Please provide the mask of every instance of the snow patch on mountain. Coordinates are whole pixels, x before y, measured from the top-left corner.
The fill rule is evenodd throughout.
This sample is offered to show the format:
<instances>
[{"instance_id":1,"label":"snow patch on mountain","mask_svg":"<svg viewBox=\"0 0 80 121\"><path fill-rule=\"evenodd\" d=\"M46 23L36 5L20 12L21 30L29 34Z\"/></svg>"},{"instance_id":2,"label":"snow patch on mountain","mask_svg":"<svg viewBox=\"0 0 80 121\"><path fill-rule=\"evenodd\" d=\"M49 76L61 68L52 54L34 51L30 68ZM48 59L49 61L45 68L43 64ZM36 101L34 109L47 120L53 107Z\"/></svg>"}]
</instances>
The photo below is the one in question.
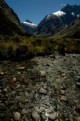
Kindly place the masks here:
<instances>
[{"instance_id":1,"label":"snow patch on mountain","mask_svg":"<svg viewBox=\"0 0 80 121\"><path fill-rule=\"evenodd\" d=\"M53 14L48 14L50 15L47 15L46 19L49 19L52 15Z\"/></svg>"},{"instance_id":2,"label":"snow patch on mountain","mask_svg":"<svg viewBox=\"0 0 80 121\"><path fill-rule=\"evenodd\" d=\"M47 15L46 19L48 19L52 16L54 15L60 17L66 14L65 12L58 10L60 11L55 12L51 14Z\"/></svg>"},{"instance_id":3,"label":"snow patch on mountain","mask_svg":"<svg viewBox=\"0 0 80 121\"><path fill-rule=\"evenodd\" d=\"M80 14L78 14L77 17L80 17Z\"/></svg>"},{"instance_id":4,"label":"snow patch on mountain","mask_svg":"<svg viewBox=\"0 0 80 121\"><path fill-rule=\"evenodd\" d=\"M74 16L75 16L75 13L74 12L70 13Z\"/></svg>"},{"instance_id":5,"label":"snow patch on mountain","mask_svg":"<svg viewBox=\"0 0 80 121\"><path fill-rule=\"evenodd\" d=\"M59 11L53 13L53 15L60 16L62 16L66 14L65 12L59 10Z\"/></svg>"},{"instance_id":6,"label":"snow patch on mountain","mask_svg":"<svg viewBox=\"0 0 80 121\"><path fill-rule=\"evenodd\" d=\"M23 24L30 26L34 26L37 27L37 25L36 24L24 21Z\"/></svg>"}]
</instances>

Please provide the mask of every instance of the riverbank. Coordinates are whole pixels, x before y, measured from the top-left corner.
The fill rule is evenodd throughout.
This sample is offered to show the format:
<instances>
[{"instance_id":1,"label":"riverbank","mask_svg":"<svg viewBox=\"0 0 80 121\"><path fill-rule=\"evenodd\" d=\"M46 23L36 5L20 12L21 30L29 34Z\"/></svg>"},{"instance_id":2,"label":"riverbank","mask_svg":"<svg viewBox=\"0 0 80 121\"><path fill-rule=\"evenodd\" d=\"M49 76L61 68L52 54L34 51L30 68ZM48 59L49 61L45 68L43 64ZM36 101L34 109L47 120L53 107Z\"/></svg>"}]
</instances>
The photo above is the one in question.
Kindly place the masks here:
<instances>
[{"instance_id":1,"label":"riverbank","mask_svg":"<svg viewBox=\"0 0 80 121\"><path fill-rule=\"evenodd\" d=\"M6 61L2 61L0 64L0 121L13 121L17 120L22 121L34 121L32 120L39 121L46 121L50 120L61 121L80 121L80 54L65 54L65 56L62 56L57 54L55 55L46 56L42 57L43 56L36 57L28 61L16 62Z\"/></svg>"}]
</instances>

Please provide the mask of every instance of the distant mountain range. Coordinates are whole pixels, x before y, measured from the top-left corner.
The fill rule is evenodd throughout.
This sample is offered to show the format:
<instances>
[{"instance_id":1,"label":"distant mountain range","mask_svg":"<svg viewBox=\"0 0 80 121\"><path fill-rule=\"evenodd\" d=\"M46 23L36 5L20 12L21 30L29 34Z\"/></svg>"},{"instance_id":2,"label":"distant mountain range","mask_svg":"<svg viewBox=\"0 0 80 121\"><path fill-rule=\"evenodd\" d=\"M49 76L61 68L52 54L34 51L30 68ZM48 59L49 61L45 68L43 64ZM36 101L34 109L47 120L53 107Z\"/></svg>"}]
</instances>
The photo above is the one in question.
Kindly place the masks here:
<instances>
[{"instance_id":1,"label":"distant mountain range","mask_svg":"<svg viewBox=\"0 0 80 121\"><path fill-rule=\"evenodd\" d=\"M27 20L23 22L22 25L25 30L32 34L36 32L37 26L37 25L28 20Z\"/></svg>"},{"instance_id":2,"label":"distant mountain range","mask_svg":"<svg viewBox=\"0 0 80 121\"><path fill-rule=\"evenodd\" d=\"M18 34L22 35L26 33L26 32L23 28L18 17L14 11L10 8L4 0L0 0L0 34L11 35L15 33Z\"/></svg>"},{"instance_id":3,"label":"distant mountain range","mask_svg":"<svg viewBox=\"0 0 80 121\"><path fill-rule=\"evenodd\" d=\"M35 33L40 34L54 35L56 33L60 31L70 24L70 23L76 19L80 16L80 5L67 5L60 10L50 14L44 17L44 19L37 25L39 26L37 26L31 22L27 21L23 22L23 25L24 29L25 29L29 32L33 34Z\"/></svg>"},{"instance_id":4,"label":"distant mountain range","mask_svg":"<svg viewBox=\"0 0 80 121\"><path fill-rule=\"evenodd\" d=\"M79 6L77 5L67 5L59 11L56 12L48 15L39 23L38 28L37 30L38 34L47 34L52 35L58 32L67 26L78 17L80 16L80 4Z\"/></svg>"},{"instance_id":5,"label":"distant mountain range","mask_svg":"<svg viewBox=\"0 0 80 121\"><path fill-rule=\"evenodd\" d=\"M47 35L52 35L50 36L57 34L58 32L61 36L66 37L71 37L80 38L80 18L79 20L80 16L80 5L67 5L60 10L48 15L37 25L28 20L27 20L22 23L20 23L20 21L18 17L14 11L10 8L4 0L0 0L0 35L10 35L17 34L22 35L30 33L32 34Z\"/></svg>"},{"instance_id":6,"label":"distant mountain range","mask_svg":"<svg viewBox=\"0 0 80 121\"><path fill-rule=\"evenodd\" d=\"M58 11L48 15L38 24L38 26L31 22L32 21L26 20L25 22L21 23L18 17L14 11L8 6L4 0L0 0L0 59L22 59L22 58L26 59L30 58L34 56L50 54L54 53L54 51L57 51L64 55L65 52L72 53L80 53L80 6L76 5L70 6L72 5L66 5L65 7ZM35 34L35 36L31 35L32 34ZM48 36L43 36L45 35L50 35ZM30 34L28 33L32 33Z\"/></svg>"}]
</instances>

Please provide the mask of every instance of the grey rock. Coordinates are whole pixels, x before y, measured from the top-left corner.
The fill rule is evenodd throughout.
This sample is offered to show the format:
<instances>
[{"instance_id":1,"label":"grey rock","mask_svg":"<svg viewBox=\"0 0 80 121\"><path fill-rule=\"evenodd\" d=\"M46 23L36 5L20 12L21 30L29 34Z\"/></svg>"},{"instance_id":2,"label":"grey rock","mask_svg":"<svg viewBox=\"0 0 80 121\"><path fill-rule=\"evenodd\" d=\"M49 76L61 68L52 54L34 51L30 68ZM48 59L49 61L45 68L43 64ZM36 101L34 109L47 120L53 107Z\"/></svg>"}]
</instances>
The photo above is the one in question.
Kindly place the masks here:
<instances>
[{"instance_id":1,"label":"grey rock","mask_svg":"<svg viewBox=\"0 0 80 121\"><path fill-rule=\"evenodd\" d=\"M16 89L20 88L21 86L22 85L18 84L16 85Z\"/></svg>"},{"instance_id":2,"label":"grey rock","mask_svg":"<svg viewBox=\"0 0 80 121\"><path fill-rule=\"evenodd\" d=\"M67 102L69 100L65 97L67 96L61 96L61 101Z\"/></svg>"},{"instance_id":3,"label":"grey rock","mask_svg":"<svg viewBox=\"0 0 80 121\"><path fill-rule=\"evenodd\" d=\"M79 89L80 87L80 82L76 82L76 85Z\"/></svg>"},{"instance_id":4,"label":"grey rock","mask_svg":"<svg viewBox=\"0 0 80 121\"><path fill-rule=\"evenodd\" d=\"M50 55L49 57L51 58L55 58L55 55Z\"/></svg>"},{"instance_id":5,"label":"grey rock","mask_svg":"<svg viewBox=\"0 0 80 121\"><path fill-rule=\"evenodd\" d=\"M0 110L5 110L6 108L5 104L1 102L0 105Z\"/></svg>"},{"instance_id":6,"label":"grey rock","mask_svg":"<svg viewBox=\"0 0 80 121\"><path fill-rule=\"evenodd\" d=\"M41 115L41 117L44 121L48 118L47 117L43 112Z\"/></svg>"},{"instance_id":7,"label":"grey rock","mask_svg":"<svg viewBox=\"0 0 80 121\"><path fill-rule=\"evenodd\" d=\"M40 116L37 111L33 111L32 114L32 116L35 121L39 121L40 120Z\"/></svg>"},{"instance_id":8,"label":"grey rock","mask_svg":"<svg viewBox=\"0 0 80 121\"><path fill-rule=\"evenodd\" d=\"M21 113L23 115L27 114L27 110L25 109L23 109Z\"/></svg>"},{"instance_id":9,"label":"grey rock","mask_svg":"<svg viewBox=\"0 0 80 121\"><path fill-rule=\"evenodd\" d=\"M77 121L80 121L80 117L77 117Z\"/></svg>"},{"instance_id":10,"label":"grey rock","mask_svg":"<svg viewBox=\"0 0 80 121\"><path fill-rule=\"evenodd\" d=\"M43 88L41 87L39 91L39 93L43 94L47 94L47 91Z\"/></svg>"},{"instance_id":11,"label":"grey rock","mask_svg":"<svg viewBox=\"0 0 80 121\"><path fill-rule=\"evenodd\" d=\"M3 91L4 91L6 94L8 90L7 86L6 89L5 87Z\"/></svg>"},{"instance_id":12,"label":"grey rock","mask_svg":"<svg viewBox=\"0 0 80 121\"><path fill-rule=\"evenodd\" d=\"M26 116L23 121L29 121Z\"/></svg>"},{"instance_id":13,"label":"grey rock","mask_svg":"<svg viewBox=\"0 0 80 121\"><path fill-rule=\"evenodd\" d=\"M19 121L21 116L22 115L18 112L14 112L14 119L15 121Z\"/></svg>"},{"instance_id":14,"label":"grey rock","mask_svg":"<svg viewBox=\"0 0 80 121\"><path fill-rule=\"evenodd\" d=\"M39 74L41 77L46 77L46 72L44 71L40 71Z\"/></svg>"},{"instance_id":15,"label":"grey rock","mask_svg":"<svg viewBox=\"0 0 80 121\"><path fill-rule=\"evenodd\" d=\"M13 77L13 82L16 82L17 78L16 80L16 77Z\"/></svg>"},{"instance_id":16,"label":"grey rock","mask_svg":"<svg viewBox=\"0 0 80 121\"><path fill-rule=\"evenodd\" d=\"M46 115L49 119L54 121L55 120L58 118L58 112L55 112L51 113L48 114L48 112Z\"/></svg>"},{"instance_id":17,"label":"grey rock","mask_svg":"<svg viewBox=\"0 0 80 121\"><path fill-rule=\"evenodd\" d=\"M5 73L2 71L0 71L0 75L3 76Z\"/></svg>"},{"instance_id":18,"label":"grey rock","mask_svg":"<svg viewBox=\"0 0 80 121\"><path fill-rule=\"evenodd\" d=\"M60 87L62 90L66 90L66 86L64 85Z\"/></svg>"},{"instance_id":19,"label":"grey rock","mask_svg":"<svg viewBox=\"0 0 80 121\"><path fill-rule=\"evenodd\" d=\"M60 90L61 95L64 95L65 94L65 90Z\"/></svg>"},{"instance_id":20,"label":"grey rock","mask_svg":"<svg viewBox=\"0 0 80 121\"><path fill-rule=\"evenodd\" d=\"M29 95L29 94L26 90L25 95L27 98Z\"/></svg>"},{"instance_id":21,"label":"grey rock","mask_svg":"<svg viewBox=\"0 0 80 121\"><path fill-rule=\"evenodd\" d=\"M16 68L18 70L25 70L25 67L23 66Z\"/></svg>"},{"instance_id":22,"label":"grey rock","mask_svg":"<svg viewBox=\"0 0 80 121\"><path fill-rule=\"evenodd\" d=\"M19 71L16 73L19 75L22 73Z\"/></svg>"}]
</instances>

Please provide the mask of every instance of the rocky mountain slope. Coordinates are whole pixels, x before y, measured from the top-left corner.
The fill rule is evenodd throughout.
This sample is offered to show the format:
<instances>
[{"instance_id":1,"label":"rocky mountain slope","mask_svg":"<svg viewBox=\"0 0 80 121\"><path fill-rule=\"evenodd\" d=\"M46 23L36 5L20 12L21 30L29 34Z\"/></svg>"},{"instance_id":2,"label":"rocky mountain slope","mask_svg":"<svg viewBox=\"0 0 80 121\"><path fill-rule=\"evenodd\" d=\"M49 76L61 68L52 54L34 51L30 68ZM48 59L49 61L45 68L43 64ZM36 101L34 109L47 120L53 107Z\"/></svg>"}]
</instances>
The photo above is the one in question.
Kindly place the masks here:
<instances>
[{"instance_id":1,"label":"rocky mountain slope","mask_svg":"<svg viewBox=\"0 0 80 121\"><path fill-rule=\"evenodd\" d=\"M67 5L59 11L56 12L48 15L39 23L37 31L38 31L38 34L51 34L49 35L54 34L58 32L68 25L78 17L80 16L80 6L78 5Z\"/></svg>"},{"instance_id":2,"label":"rocky mountain slope","mask_svg":"<svg viewBox=\"0 0 80 121\"><path fill-rule=\"evenodd\" d=\"M62 36L62 37L73 38L80 38L80 18L77 19L73 22L67 27L58 34Z\"/></svg>"},{"instance_id":3,"label":"rocky mountain slope","mask_svg":"<svg viewBox=\"0 0 80 121\"><path fill-rule=\"evenodd\" d=\"M3 35L5 34L10 35L16 33L20 34L24 34L25 32L25 30L23 29L19 19L15 12L12 10L4 0L0 0L0 34L4 34Z\"/></svg>"},{"instance_id":4,"label":"rocky mountain slope","mask_svg":"<svg viewBox=\"0 0 80 121\"><path fill-rule=\"evenodd\" d=\"M62 29L63 29L64 25L63 21L61 20L62 19L52 14L51 14L47 16L40 22L40 24L38 26L37 30L37 34L50 34L48 35L52 34L51 35L56 33Z\"/></svg>"}]
</instances>

